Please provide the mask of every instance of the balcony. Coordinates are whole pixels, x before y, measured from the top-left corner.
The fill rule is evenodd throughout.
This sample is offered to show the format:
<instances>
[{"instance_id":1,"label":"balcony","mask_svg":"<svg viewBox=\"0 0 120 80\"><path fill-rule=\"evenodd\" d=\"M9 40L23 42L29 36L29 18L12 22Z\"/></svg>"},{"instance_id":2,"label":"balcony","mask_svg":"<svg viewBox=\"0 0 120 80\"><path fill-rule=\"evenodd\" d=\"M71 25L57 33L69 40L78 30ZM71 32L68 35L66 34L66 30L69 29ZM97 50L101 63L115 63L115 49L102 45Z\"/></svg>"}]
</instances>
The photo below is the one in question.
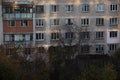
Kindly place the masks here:
<instances>
[{"instance_id":1,"label":"balcony","mask_svg":"<svg viewBox=\"0 0 120 80\"><path fill-rule=\"evenodd\" d=\"M16 13L8 14L10 13L6 13L4 14L3 15L3 19L5 20L18 19L18 20L21 19L32 19L33 17L32 13Z\"/></svg>"},{"instance_id":2,"label":"balcony","mask_svg":"<svg viewBox=\"0 0 120 80\"><path fill-rule=\"evenodd\" d=\"M9 44L18 46L22 46L29 45L33 43L33 41L5 41L4 44Z\"/></svg>"}]
</instances>

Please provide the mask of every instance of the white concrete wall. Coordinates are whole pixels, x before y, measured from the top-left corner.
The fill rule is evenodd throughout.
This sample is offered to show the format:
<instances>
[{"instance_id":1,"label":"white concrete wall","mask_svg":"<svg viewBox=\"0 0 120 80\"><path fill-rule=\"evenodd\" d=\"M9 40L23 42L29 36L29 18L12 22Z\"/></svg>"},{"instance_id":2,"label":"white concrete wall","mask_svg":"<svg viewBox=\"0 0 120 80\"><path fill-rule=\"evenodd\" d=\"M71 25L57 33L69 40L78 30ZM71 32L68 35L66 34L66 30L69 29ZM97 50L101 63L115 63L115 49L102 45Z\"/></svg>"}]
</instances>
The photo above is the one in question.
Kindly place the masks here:
<instances>
[{"instance_id":1,"label":"white concrete wall","mask_svg":"<svg viewBox=\"0 0 120 80\"><path fill-rule=\"evenodd\" d=\"M35 19L35 13L33 13L33 44L35 47L35 41L36 37L35 32L35 24L36 26L35 22L36 24Z\"/></svg>"},{"instance_id":2,"label":"white concrete wall","mask_svg":"<svg viewBox=\"0 0 120 80\"><path fill-rule=\"evenodd\" d=\"M114 43L120 43L120 31L117 29L108 29L107 32L107 44ZM110 31L118 31L117 37L111 38L110 37Z\"/></svg>"},{"instance_id":3,"label":"white concrete wall","mask_svg":"<svg viewBox=\"0 0 120 80\"><path fill-rule=\"evenodd\" d=\"M46 32L46 44L44 44L49 46L50 44L50 32L51 34L50 29L50 7L49 9L50 5L49 3L46 3L46 14L45 12L46 16L46 27L47 25L46 29L45 34Z\"/></svg>"},{"instance_id":4,"label":"white concrete wall","mask_svg":"<svg viewBox=\"0 0 120 80\"><path fill-rule=\"evenodd\" d=\"M2 15L2 11L1 0L0 3L0 44L3 44L3 26Z\"/></svg>"}]
</instances>

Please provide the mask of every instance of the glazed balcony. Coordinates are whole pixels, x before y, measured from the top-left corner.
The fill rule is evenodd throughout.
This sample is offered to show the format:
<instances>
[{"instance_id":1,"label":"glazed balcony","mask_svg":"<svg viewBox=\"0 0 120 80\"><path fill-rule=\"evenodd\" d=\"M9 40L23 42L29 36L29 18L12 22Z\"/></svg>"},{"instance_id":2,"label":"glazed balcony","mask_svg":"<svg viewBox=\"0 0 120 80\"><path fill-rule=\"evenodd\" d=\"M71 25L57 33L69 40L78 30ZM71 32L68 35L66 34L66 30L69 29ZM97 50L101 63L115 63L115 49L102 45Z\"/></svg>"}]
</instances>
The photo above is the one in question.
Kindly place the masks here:
<instances>
[{"instance_id":1,"label":"glazed balcony","mask_svg":"<svg viewBox=\"0 0 120 80\"><path fill-rule=\"evenodd\" d=\"M33 17L32 13L4 13L3 15L3 19L6 20L17 19L15 20L19 19L17 20L22 19L32 19Z\"/></svg>"}]
</instances>

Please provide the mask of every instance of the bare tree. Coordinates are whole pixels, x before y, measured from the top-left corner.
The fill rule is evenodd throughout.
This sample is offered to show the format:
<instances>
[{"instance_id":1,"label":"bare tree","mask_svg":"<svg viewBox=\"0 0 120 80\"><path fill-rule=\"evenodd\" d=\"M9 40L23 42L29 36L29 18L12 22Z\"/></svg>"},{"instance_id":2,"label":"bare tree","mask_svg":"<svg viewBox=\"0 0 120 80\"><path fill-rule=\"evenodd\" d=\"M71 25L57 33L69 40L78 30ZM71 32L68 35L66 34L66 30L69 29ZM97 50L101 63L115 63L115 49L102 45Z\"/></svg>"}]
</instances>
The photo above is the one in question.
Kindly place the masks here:
<instances>
[{"instance_id":1,"label":"bare tree","mask_svg":"<svg viewBox=\"0 0 120 80\"><path fill-rule=\"evenodd\" d=\"M64 45L71 46L75 45L77 40L78 34L77 30L78 32L77 28L78 30L78 26L73 24L74 25L61 25L58 30L59 32L59 44L62 46L66 46Z\"/></svg>"},{"instance_id":2,"label":"bare tree","mask_svg":"<svg viewBox=\"0 0 120 80\"><path fill-rule=\"evenodd\" d=\"M72 25L62 25L58 28L59 36L59 44L60 46L66 48L64 47L69 47L68 51L67 49L64 49L70 53L72 52L72 56L70 57L73 57L74 55L74 57L78 55L78 54L82 54L86 49L86 53L90 52L89 51L89 46L90 48L89 43L88 39L90 38L90 32L89 32L87 27L83 28L75 24L70 24Z\"/></svg>"}]
</instances>

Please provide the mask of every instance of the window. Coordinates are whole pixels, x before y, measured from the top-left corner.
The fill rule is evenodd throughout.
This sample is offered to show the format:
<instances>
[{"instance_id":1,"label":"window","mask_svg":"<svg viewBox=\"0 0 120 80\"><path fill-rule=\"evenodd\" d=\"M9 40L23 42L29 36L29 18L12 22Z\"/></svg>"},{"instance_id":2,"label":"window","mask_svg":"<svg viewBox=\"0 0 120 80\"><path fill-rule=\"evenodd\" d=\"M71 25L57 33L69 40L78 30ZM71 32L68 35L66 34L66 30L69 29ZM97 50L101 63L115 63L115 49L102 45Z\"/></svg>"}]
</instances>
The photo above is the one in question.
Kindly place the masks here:
<instances>
[{"instance_id":1,"label":"window","mask_svg":"<svg viewBox=\"0 0 120 80\"><path fill-rule=\"evenodd\" d=\"M118 24L118 19L116 18L110 18L110 25L113 26Z\"/></svg>"},{"instance_id":2,"label":"window","mask_svg":"<svg viewBox=\"0 0 120 80\"><path fill-rule=\"evenodd\" d=\"M28 26L28 21L26 20L21 20L21 26Z\"/></svg>"},{"instance_id":3,"label":"window","mask_svg":"<svg viewBox=\"0 0 120 80\"><path fill-rule=\"evenodd\" d=\"M9 6L5 7L7 6L3 7L3 13L12 13L13 12L13 8Z\"/></svg>"},{"instance_id":4,"label":"window","mask_svg":"<svg viewBox=\"0 0 120 80\"><path fill-rule=\"evenodd\" d=\"M25 41L30 41L30 34L26 34L25 37Z\"/></svg>"},{"instance_id":5,"label":"window","mask_svg":"<svg viewBox=\"0 0 120 80\"><path fill-rule=\"evenodd\" d=\"M27 40L26 38L26 42L29 38L29 40L30 41L34 40L33 39L33 34L32 35L31 33L28 39L27 37L26 35Z\"/></svg>"},{"instance_id":6,"label":"window","mask_svg":"<svg viewBox=\"0 0 120 80\"><path fill-rule=\"evenodd\" d=\"M10 41L10 36L8 35L3 36L5 37L4 40L6 41Z\"/></svg>"},{"instance_id":7,"label":"window","mask_svg":"<svg viewBox=\"0 0 120 80\"><path fill-rule=\"evenodd\" d=\"M97 6L96 11L99 12L103 12L104 10L104 6L105 8L104 4L97 4Z\"/></svg>"},{"instance_id":8,"label":"window","mask_svg":"<svg viewBox=\"0 0 120 80\"><path fill-rule=\"evenodd\" d=\"M65 20L66 25L73 25L73 19L68 18L68 19Z\"/></svg>"},{"instance_id":9,"label":"window","mask_svg":"<svg viewBox=\"0 0 120 80\"><path fill-rule=\"evenodd\" d=\"M51 5L51 11L54 12L58 12L59 10L59 6L57 5Z\"/></svg>"},{"instance_id":10,"label":"window","mask_svg":"<svg viewBox=\"0 0 120 80\"><path fill-rule=\"evenodd\" d=\"M7 6L3 7L3 13L32 13L33 11L32 7L23 5L17 5L15 6L9 6L5 7Z\"/></svg>"},{"instance_id":11,"label":"window","mask_svg":"<svg viewBox=\"0 0 120 80\"><path fill-rule=\"evenodd\" d=\"M15 13L25 13L26 11L26 7L21 8L21 9L20 11L20 7L16 6L17 7L13 7L14 14Z\"/></svg>"},{"instance_id":12,"label":"window","mask_svg":"<svg viewBox=\"0 0 120 80\"><path fill-rule=\"evenodd\" d=\"M89 6L90 8L89 4L82 4L82 12L88 12L89 10Z\"/></svg>"},{"instance_id":13,"label":"window","mask_svg":"<svg viewBox=\"0 0 120 80\"><path fill-rule=\"evenodd\" d=\"M81 32L80 34L80 38L83 39L89 39L90 37L90 32Z\"/></svg>"},{"instance_id":14,"label":"window","mask_svg":"<svg viewBox=\"0 0 120 80\"><path fill-rule=\"evenodd\" d=\"M36 6L36 13L44 13L44 5L38 5L40 6Z\"/></svg>"},{"instance_id":15,"label":"window","mask_svg":"<svg viewBox=\"0 0 120 80\"><path fill-rule=\"evenodd\" d=\"M13 34L9 35L9 41L15 41L15 36L16 35Z\"/></svg>"},{"instance_id":16,"label":"window","mask_svg":"<svg viewBox=\"0 0 120 80\"><path fill-rule=\"evenodd\" d=\"M14 39L16 41L23 41L24 40L24 36L22 35L13 35L15 36Z\"/></svg>"},{"instance_id":17,"label":"window","mask_svg":"<svg viewBox=\"0 0 120 80\"><path fill-rule=\"evenodd\" d=\"M15 21L13 20L9 20L9 26L15 26Z\"/></svg>"},{"instance_id":18,"label":"window","mask_svg":"<svg viewBox=\"0 0 120 80\"><path fill-rule=\"evenodd\" d=\"M117 37L117 31L110 31L110 38L115 37Z\"/></svg>"},{"instance_id":19,"label":"window","mask_svg":"<svg viewBox=\"0 0 120 80\"><path fill-rule=\"evenodd\" d=\"M118 4L111 4L110 7L110 11L117 11L118 9Z\"/></svg>"},{"instance_id":20,"label":"window","mask_svg":"<svg viewBox=\"0 0 120 80\"><path fill-rule=\"evenodd\" d=\"M36 33L36 40L44 40L44 33Z\"/></svg>"},{"instance_id":21,"label":"window","mask_svg":"<svg viewBox=\"0 0 120 80\"><path fill-rule=\"evenodd\" d=\"M22 34L24 35L18 35L20 34L16 35L10 34L12 35L4 35L5 41L23 41L21 40L29 41L30 39L30 35L26 35Z\"/></svg>"},{"instance_id":22,"label":"window","mask_svg":"<svg viewBox=\"0 0 120 80\"><path fill-rule=\"evenodd\" d=\"M52 19L50 20L51 26L58 26L60 24L60 20L58 19Z\"/></svg>"},{"instance_id":23,"label":"window","mask_svg":"<svg viewBox=\"0 0 120 80\"><path fill-rule=\"evenodd\" d=\"M96 18L96 25L99 26L104 26L104 18Z\"/></svg>"},{"instance_id":24,"label":"window","mask_svg":"<svg viewBox=\"0 0 120 80\"><path fill-rule=\"evenodd\" d=\"M14 9L16 11L14 12L20 13L18 12L23 13L32 13L33 12L32 7L23 6L23 5L19 7Z\"/></svg>"},{"instance_id":25,"label":"window","mask_svg":"<svg viewBox=\"0 0 120 80\"><path fill-rule=\"evenodd\" d=\"M68 12L72 12L73 10L73 5L66 5L65 7L65 11Z\"/></svg>"},{"instance_id":26,"label":"window","mask_svg":"<svg viewBox=\"0 0 120 80\"><path fill-rule=\"evenodd\" d=\"M5 41L11 41L15 38L12 39L12 35L4 35L5 39Z\"/></svg>"},{"instance_id":27,"label":"window","mask_svg":"<svg viewBox=\"0 0 120 80\"><path fill-rule=\"evenodd\" d=\"M110 44L108 45L109 47L110 52L111 51L115 51L117 47L117 44Z\"/></svg>"},{"instance_id":28,"label":"window","mask_svg":"<svg viewBox=\"0 0 120 80\"><path fill-rule=\"evenodd\" d=\"M44 26L44 19L36 19L36 26Z\"/></svg>"},{"instance_id":29,"label":"window","mask_svg":"<svg viewBox=\"0 0 120 80\"><path fill-rule=\"evenodd\" d=\"M90 51L90 46L88 45L82 45L81 48L81 53L89 53Z\"/></svg>"},{"instance_id":30,"label":"window","mask_svg":"<svg viewBox=\"0 0 120 80\"><path fill-rule=\"evenodd\" d=\"M68 39L72 39L74 37L74 33L72 32L66 32L65 34L65 38Z\"/></svg>"},{"instance_id":31,"label":"window","mask_svg":"<svg viewBox=\"0 0 120 80\"><path fill-rule=\"evenodd\" d=\"M81 26L88 26L89 24L89 19L87 18L83 18L85 19L81 19Z\"/></svg>"},{"instance_id":32,"label":"window","mask_svg":"<svg viewBox=\"0 0 120 80\"><path fill-rule=\"evenodd\" d=\"M12 34L10 35L4 35L4 40L7 41L14 41L14 37L16 37Z\"/></svg>"},{"instance_id":33,"label":"window","mask_svg":"<svg viewBox=\"0 0 120 80\"><path fill-rule=\"evenodd\" d=\"M104 32L100 31L101 32L96 32L96 37L94 38L99 39L103 39L104 35Z\"/></svg>"},{"instance_id":34,"label":"window","mask_svg":"<svg viewBox=\"0 0 120 80\"><path fill-rule=\"evenodd\" d=\"M54 40L58 40L59 38L59 33L57 32L55 33L51 33L51 39Z\"/></svg>"},{"instance_id":35,"label":"window","mask_svg":"<svg viewBox=\"0 0 120 80\"><path fill-rule=\"evenodd\" d=\"M96 46L96 53L103 53L104 51L104 45L100 44L99 44L97 45Z\"/></svg>"}]
</instances>

